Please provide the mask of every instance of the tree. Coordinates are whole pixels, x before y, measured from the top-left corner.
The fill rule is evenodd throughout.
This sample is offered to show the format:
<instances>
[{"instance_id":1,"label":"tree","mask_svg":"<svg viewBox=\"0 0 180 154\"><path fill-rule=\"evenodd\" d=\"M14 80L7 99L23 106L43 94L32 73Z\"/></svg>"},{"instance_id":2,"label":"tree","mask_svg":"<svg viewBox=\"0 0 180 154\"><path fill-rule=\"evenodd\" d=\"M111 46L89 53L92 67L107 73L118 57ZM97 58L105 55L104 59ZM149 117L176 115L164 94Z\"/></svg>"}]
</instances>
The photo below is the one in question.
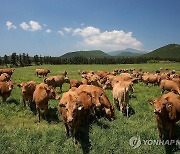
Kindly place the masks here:
<instances>
[{"instance_id":1,"label":"tree","mask_svg":"<svg viewBox=\"0 0 180 154\"><path fill-rule=\"evenodd\" d=\"M12 53L11 58L11 64L14 66L18 66L18 59L16 53L14 53L16 52Z\"/></svg>"},{"instance_id":2,"label":"tree","mask_svg":"<svg viewBox=\"0 0 180 154\"><path fill-rule=\"evenodd\" d=\"M9 59L7 55L5 53L3 60L4 65L8 66L6 65L9 64Z\"/></svg>"},{"instance_id":3,"label":"tree","mask_svg":"<svg viewBox=\"0 0 180 154\"><path fill-rule=\"evenodd\" d=\"M35 55L33 59L33 60L35 64L35 65L39 65L39 56L37 55Z\"/></svg>"}]
</instances>

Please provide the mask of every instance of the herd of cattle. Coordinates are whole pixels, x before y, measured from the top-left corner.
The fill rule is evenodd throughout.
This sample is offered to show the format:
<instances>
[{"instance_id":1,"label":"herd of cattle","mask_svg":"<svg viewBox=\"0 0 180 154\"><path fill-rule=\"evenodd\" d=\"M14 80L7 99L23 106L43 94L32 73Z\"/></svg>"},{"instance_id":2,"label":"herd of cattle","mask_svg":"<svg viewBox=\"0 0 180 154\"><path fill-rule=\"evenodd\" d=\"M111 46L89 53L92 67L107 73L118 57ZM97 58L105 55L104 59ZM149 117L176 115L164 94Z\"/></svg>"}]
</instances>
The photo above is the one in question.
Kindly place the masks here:
<instances>
[{"instance_id":1,"label":"herd of cattle","mask_svg":"<svg viewBox=\"0 0 180 154\"><path fill-rule=\"evenodd\" d=\"M35 103L38 116L38 121L40 124L40 110L44 110L45 118L48 119L48 103L49 99L60 99L58 108L63 118L66 131L66 135L68 138L70 130L75 144L78 128L83 124L88 125L89 123L90 116L95 116L99 115L107 117L110 121L115 119L114 110L114 104L125 116L129 116L129 97L134 91L133 83L143 82L148 85L149 84L160 85L163 95L161 97L154 100L148 100L149 103L154 106L154 112L156 116L157 124L160 138L162 139L163 129L170 129L170 136L172 140L174 137L174 132L175 124L180 118L180 74L176 74L175 70L171 71L160 68L154 73L142 72L142 68L138 72L134 69L116 69L111 72L99 71L96 73L93 71L82 71L78 70L77 73L82 77L81 81L74 79L69 79L65 70L62 75L51 76L47 77L51 70L45 69L36 69L34 73L38 76L43 76L44 78L42 83L38 84L33 81L23 82L16 85L21 88L22 99L25 107L28 100L30 106ZM0 95L4 103L10 95L14 84L10 79L15 69L5 68L0 70ZM62 87L63 83L69 83L70 87L69 91L63 93L61 99L55 88L60 87L60 93L62 93ZM111 104L104 90L108 89L112 90L113 100L113 104ZM163 94L165 90L169 91L169 93Z\"/></svg>"}]
</instances>

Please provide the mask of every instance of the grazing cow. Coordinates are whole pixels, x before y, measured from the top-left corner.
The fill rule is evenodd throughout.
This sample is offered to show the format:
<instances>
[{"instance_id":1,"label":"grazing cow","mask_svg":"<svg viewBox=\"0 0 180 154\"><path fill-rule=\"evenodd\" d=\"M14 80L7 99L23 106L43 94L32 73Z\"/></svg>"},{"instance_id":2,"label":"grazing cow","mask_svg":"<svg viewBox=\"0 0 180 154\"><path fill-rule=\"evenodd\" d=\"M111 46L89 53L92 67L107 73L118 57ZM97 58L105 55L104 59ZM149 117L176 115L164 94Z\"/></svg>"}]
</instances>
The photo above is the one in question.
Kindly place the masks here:
<instances>
[{"instance_id":1,"label":"grazing cow","mask_svg":"<svg viewBox=\"0 0 180 154\"><path fill-rule=\"evenodd\" d=\"M70 89L73 87L77 87L77 88L83 83L81 82L76 79L70 79Z\"/></svg>"},{"instance_id":2,"label":"grazing cow","mask_svg":"<svg viewBox=\"0 0 180 154\"><path fill-rule=\"evenodd\" d=\"M44 79L44 83L49 84L47 85L52 86L56 88L56 87L60 87L60 91L62 94L62 87L63 83L70 83L70 81L68 77L58 75L56 76L51 76Z\"/></svg>"},{"instance_id":3,"label":"grazing cow","mask_svg":"<svg viewBox=\"0 0 180 154\"><path fill-rule=\"evenodd\" d=\"M11 77L15 69L13 68L3 68L5 69L0 69L0 76L2 73L6 73Z\"/></svg>"},{"instance_id":4,"label":"grazing cow","mask_svg":"<svg viewBox=\"0 0 180 154\"><path fill-rule=\"evenodd\" d=\"M44 83L40 83L42 84L37 85L35 90L33 94L33 100L34 100L36 105L36 109L38 113L38 123L40 123L40 109L43 110L45 110L45 117L47 120L48 112L48 103L49 99L54 99L58 100L60 98L56 91L55 90L52 86L48 86L48 85Z\"/></svg>"},{"instance_id":5,"label":"grazing cow","mask_svg":"<svg viewBox=\"0 0 180 154\"><path fill-rule=\"evenodd\" d=\"M11 81L7 81L9 82L0 82L0 95L2 98L3 102L5 102L10 95L12 91L13 87L13 82Z\"/></svg>"},{"instance_id":6,"label":"grazing cow","mask_svg":"<svg viewBox=\"0 0 180 154\"><path fill-rule=\"evenodd\" d=\"M96 86L90 85L83 85L79 86L78 90L82 90L90 94L92 98L92 102L94 106L94 111L95 111L99 110L101 113L102 109L105 109L105 113L106 117L110 120L113 120L114 118L114 109L109 100L106 94L102 88Z\"/></svg>"},{"instance_id":7,"label":"grazing cow","mask_svg":"<svg viewBox=\"0 0 180 154\"><path fill-rule=\"evenodd\" d=\"M48 69L36 69L35 71L37 76L42 75L44 77L45 76L46 77L49 72L50 74L50 70Z\"/></svg>"},{"instance_id":8,"label":"grazing cow","mask_svg":"<svg viewBox=\"0 0 180 154\"><path fill-rule=\"evenodd\" d=\"M74 91L68 91L70 92L63 93L62 97L58 106L58 108L63 118L65 127L66 129L66 136L68 139L69 135L69 130L70 128L71 132L74 142L74 144L77 144L77 140L76 139L78 128L79 128L82 116L82 111L83 105L81 100L78 94Z\"/></svg>"},{"instance_id":9,"label":"grazing cow","mask_svg":"<svg viewBox=\"0 0 180 154\"><path fill-rule=\"evenodd\" d=\"M36 86L36 83L34 81L31 81L27 82L21 82L23 83L16 85L21 88L22 99L23 101L24 107L26 107L26 101L29 101L30 107L31 109L32 106L33 94L35 90Z\"/></svg>"},{"instance_id":10,"label":"grazing cow","mask_svg":"<svg viewBox=\"0 0 180 154\"><path fill-rule=\"evenodd\" d=\"M142 77L143 82L148 85L148 83L154 84L155 86L155 84L159 85L160 81L160 79L158 75L156 74L144 74Z\"/></svg>"},{"instance_id":11,"label":"grazing cow","mask_svg":"<svg viewBox=\"0 0 180 154\"><path fill-rule=\"evenodd\" d=\"M180 96L177 94L172 93L174 92L170 92L164 95L159 98L152 100L148 100L149 104L152 105L153 105L158 129L159 133L159 136L162 141L163 138L163 130L166 129L170 129L170 139L174 139L175 123L180 120Z\"/></svg>"},{"instance_id":12,"label":"grazing cow","mask_svg":"<svg viewBox=\"0 0 180 154\"><path fill-rule=\"evenodd\" d=\"M0 81L2 82L11 80L10 79L10 75L6 73L2 73L0 76Z\"/></svg>"},{"instance_id":13,"label":"grazing cow","mask_svg":"<svg viewBox=\"0 0 180 154\"><path fill-rule=\"evenodd\" d=\"M179 85L175 82L170 80L162 80L160 84L160 87L162 91L163 94L165 90L169 91L173 91L178 93L179 95L180 93L180 89Z\"/></svg>"}]
</instances>

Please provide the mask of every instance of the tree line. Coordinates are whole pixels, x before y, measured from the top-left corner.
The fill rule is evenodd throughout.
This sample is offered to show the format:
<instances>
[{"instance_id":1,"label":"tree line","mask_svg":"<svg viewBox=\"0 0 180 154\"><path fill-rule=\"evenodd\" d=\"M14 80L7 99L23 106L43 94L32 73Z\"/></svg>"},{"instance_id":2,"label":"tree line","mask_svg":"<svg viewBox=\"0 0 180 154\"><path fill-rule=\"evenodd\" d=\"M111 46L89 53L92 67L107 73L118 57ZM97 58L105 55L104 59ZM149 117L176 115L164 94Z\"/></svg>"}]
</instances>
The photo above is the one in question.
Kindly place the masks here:
<instances>
[{"instance_id":1,"label":"tree line","mask_svg":"<svg viewBox=\"0 0 180 154\"><path fill-rule=\"evenodd\" d=\"M95 58L76 57L70 58L66 58L56 57L46 56L36 55L32 57L30 57L28 53L16 54L15 52L8 56L6 54L2 57L0 57L0 65L4 65L6 66L10 65L10 67L20 67L36 65L51 64L51 65L70 64L135 64L153 62L157 62L162 60L167 61L171 61L180 62L180 59L169 58L165 58L153 57L155 58L147 57L121 57Z\"/></svg>"}]
</instances>

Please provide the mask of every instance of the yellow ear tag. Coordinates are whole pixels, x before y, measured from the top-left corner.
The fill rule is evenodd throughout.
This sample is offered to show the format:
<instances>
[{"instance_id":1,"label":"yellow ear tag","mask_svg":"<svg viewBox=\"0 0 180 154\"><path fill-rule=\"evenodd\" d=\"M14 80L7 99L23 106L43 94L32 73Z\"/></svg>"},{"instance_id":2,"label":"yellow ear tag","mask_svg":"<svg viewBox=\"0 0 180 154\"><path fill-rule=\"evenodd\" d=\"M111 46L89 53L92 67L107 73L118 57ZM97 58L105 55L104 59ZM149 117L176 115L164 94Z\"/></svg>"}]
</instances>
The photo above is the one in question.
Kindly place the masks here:
<instances>
[{"instance_id":1,"label":"yellow ear tag","mask_svg":"<svg viewBox=\"0 0 180 154\"><path fill-rule=\"evenodd\" d=\"M79 109L77 110L81 110L83 107L81 106L77 108Z\"/></svg>"}]
</instances>

